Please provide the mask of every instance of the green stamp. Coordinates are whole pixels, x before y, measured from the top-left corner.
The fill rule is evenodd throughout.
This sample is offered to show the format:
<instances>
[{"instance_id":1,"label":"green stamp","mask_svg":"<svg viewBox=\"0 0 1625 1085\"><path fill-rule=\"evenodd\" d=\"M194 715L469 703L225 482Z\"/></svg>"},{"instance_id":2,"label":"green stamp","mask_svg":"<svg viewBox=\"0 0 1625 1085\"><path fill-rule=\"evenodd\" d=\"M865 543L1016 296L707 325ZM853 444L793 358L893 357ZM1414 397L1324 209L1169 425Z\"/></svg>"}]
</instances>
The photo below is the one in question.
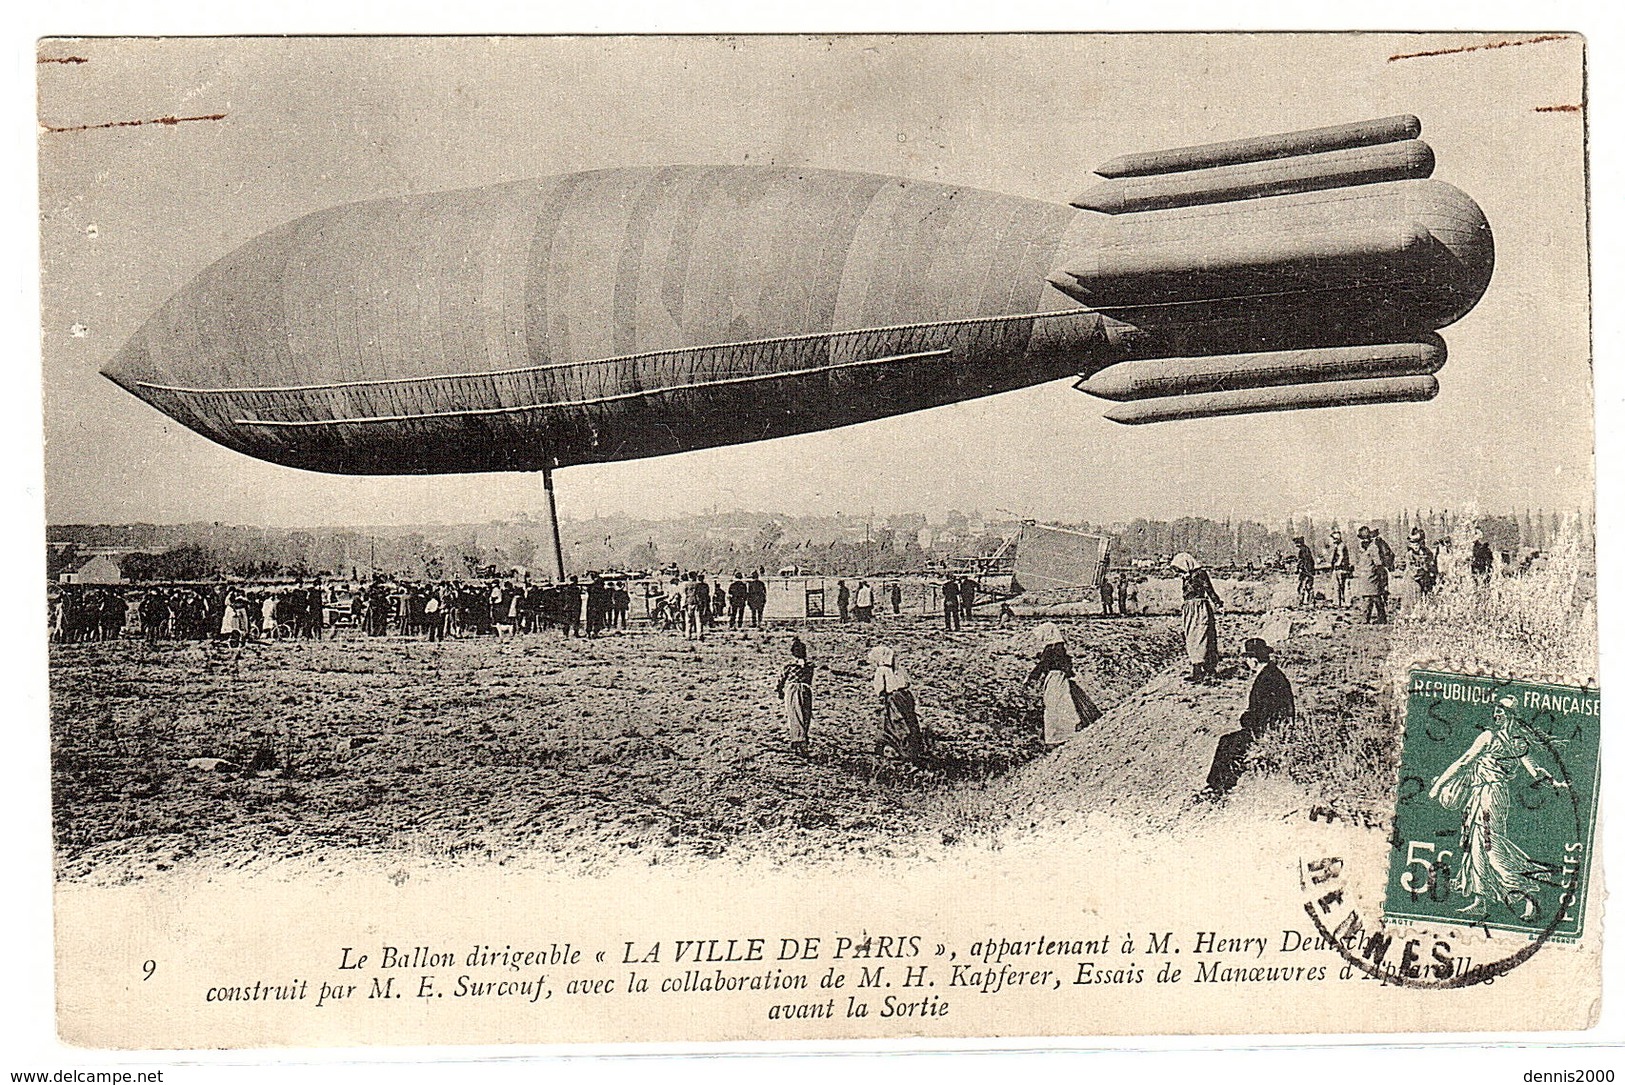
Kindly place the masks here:
<instances>
[{"instance_id":1,"label":"green stamp","mask_svg":"<svg viewBox=\"0 0 1625 1085\"><path fill-rule=\"evenodd\" d=\"M1445 923L1520 933L1543 940L1571 941L1581 936L1597 800L1600 691L1594 689L1414 670L1408 695L1384 914L1391 921Z\"/></svg>"}]
</instances>

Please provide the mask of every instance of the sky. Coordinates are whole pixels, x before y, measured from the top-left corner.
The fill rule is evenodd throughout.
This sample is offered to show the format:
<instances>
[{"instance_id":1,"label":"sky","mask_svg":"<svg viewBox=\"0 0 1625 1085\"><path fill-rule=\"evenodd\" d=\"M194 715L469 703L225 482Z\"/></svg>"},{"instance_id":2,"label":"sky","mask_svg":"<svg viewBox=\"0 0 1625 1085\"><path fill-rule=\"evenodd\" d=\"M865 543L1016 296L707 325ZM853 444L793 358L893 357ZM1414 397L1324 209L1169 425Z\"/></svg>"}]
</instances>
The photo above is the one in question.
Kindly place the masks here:
<instances>
[{"instance_id":1,"label":"sky","mask_svg":"<svg viewBox=\"0 0 1625 1085\"><path fill-rule=\"evenodd\" d=\"M217 257L284 221L340 203L622 165L755 162L857 170L951 182L1063 203L1087 186L1092 166L1123 153L1415 112L1438 159L1434 176L1463 188L1482 205L1495 233L1497 269L1483 301L1445 334L1451 353L1432 403L1261 415L1128 428L1101 419L1102 405L1062 382L830 432L628 463L565 468L556 478L561 515L675 516L713 507L801 513L975 509L1037 518L1109 522L1141 516L1329 516L1413 507L1574 509L1594 500L1583 125L1583 95L1583 43L1576 38L1392 60L1395 55L1490 44L1497 36L1361 34L693 38L104 40L40 42L40 55L84 56L85 64L39 64L39 120L56 128L221 113L222 120L40 133L45 514L48 522L215 521L283 526L483 521L541 509L540 483L530 475L362 478L314 474L256 461L198 437L102 378L97 371L166 299Z\"/></svg>"}]
</instances>

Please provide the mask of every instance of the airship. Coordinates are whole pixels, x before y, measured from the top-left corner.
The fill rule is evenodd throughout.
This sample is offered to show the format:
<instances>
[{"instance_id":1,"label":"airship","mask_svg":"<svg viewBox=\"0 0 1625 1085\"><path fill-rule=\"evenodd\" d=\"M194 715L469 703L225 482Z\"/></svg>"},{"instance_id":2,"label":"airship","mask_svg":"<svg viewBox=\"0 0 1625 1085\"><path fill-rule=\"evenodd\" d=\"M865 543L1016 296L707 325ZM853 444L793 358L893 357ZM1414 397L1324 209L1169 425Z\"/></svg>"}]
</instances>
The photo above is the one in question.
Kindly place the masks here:
<instances>
[{"instance_id":1,"label":"airship","mask_svg":"<svg viewBox=\"0 0 1625 1085\"><path fill-rule=\"evenodd\" d=\"M1063 379L1110 404L1106 417L1130 425L1269 411L1423 401L1435 396L1446 347L1436 331L1465 316L1486 290L1495 261L1489 224L1471 197L1440 181L1414 115L1116 157L1097 168L1091 185L1068 205L942 183L822 169L720 165L614 168L340 206L307 215L252 239L206 268L147 321L102 370L115 383L201 435L254 458L313 471L379 475L506 471L540 472L552 513L554 469L647 457L826 430ZM554 576L564 575L554 523Z\"/></svg>"}]
</instances>

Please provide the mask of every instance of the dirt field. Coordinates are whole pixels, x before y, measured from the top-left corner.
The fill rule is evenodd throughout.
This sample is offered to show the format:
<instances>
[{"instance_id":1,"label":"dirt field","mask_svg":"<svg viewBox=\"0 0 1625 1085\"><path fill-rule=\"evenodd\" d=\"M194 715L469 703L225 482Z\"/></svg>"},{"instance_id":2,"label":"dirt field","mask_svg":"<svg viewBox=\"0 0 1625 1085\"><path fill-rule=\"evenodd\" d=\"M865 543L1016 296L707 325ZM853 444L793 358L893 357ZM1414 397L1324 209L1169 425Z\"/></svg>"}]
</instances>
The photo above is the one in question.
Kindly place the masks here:
<instances>
[{"instance_id":1,"label":"dirt field","mask_svg":"<svg viewBox=\"0 0 1625 1085\"><path fill-rule=\"evenodd\" d=\"M1180 649L1175 618L1080 619L1061 621L1086 688L1109 714L1058 752L1041 746L1037 704L1021 685L1032 658L1029 623L945 633L930 621L902 617L869 627L826 623L711 635L696 645L669 633L636 630L581 642L548 634L445 642L362 638L247 646L118 643L52 646L53 796L60 875L118 882L198 863L231 868L289 859L340 864L364 851L430 861L513 862L541 851L585 863L743 854L808 859L839 853L891 855L997 834L1024 818L1115 808L1156 825L1189 806L1219 735L1231 729L1248 687L1240 662L1228 660L1220 684L1192 688L1169 666ZM1384 635L1323 613L1294 637L1284 659L1308 714L1331 728L1324 742L1269 765L1306 797L1339 788L1337 761L1383 726L1376 683ZM912 673L931 753L923 770L870 756L875 724L863 655L881 640L894 646ZM790 634L805 636L819 665L810 762L789 754L773 689ZM1221 642L1233 653L1249 617L1225 618Z\"/></svg>"}]
</instances>

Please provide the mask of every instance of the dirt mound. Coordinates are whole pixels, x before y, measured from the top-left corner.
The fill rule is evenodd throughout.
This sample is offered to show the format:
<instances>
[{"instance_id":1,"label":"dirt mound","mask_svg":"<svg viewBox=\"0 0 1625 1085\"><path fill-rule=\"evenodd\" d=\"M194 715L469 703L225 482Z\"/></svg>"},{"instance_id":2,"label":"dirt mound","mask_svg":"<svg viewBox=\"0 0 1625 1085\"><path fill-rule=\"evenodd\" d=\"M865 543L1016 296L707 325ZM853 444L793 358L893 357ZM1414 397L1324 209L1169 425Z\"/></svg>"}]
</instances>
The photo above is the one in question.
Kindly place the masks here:
<instances>
[{"instance_id":1,"label":"dirt mound","mask_svg":"<svg viewBox=\"0 0 1625 1085\"><path fill-rule=\"evenodd\" d=\"M998 810L1014 821L1105 811L1132 817L1148 828L1167 827L1191 809L1204 784L1220 737L1236 729L1250 690L1251 673L1240 659L1227 658L1213 683L1189 683L1182 659L1108 710L1099 721L1050 755L1004 777L977 799L984 811ZM1255 741L1240 791L1255 789L1262 775L1283 775L1295 786L1292 795L1349 809L1375 807L1386 794L1397 732L1381 672L1390 627L1361 625L1344 612L1323 609L1312 614L1278 612L1259 621L1293 631L1279 638L1276 658L1294 686L1298 715L1293 725ZM961 816L979 817L972 808Z\"/></svg>"}]
</instances>

